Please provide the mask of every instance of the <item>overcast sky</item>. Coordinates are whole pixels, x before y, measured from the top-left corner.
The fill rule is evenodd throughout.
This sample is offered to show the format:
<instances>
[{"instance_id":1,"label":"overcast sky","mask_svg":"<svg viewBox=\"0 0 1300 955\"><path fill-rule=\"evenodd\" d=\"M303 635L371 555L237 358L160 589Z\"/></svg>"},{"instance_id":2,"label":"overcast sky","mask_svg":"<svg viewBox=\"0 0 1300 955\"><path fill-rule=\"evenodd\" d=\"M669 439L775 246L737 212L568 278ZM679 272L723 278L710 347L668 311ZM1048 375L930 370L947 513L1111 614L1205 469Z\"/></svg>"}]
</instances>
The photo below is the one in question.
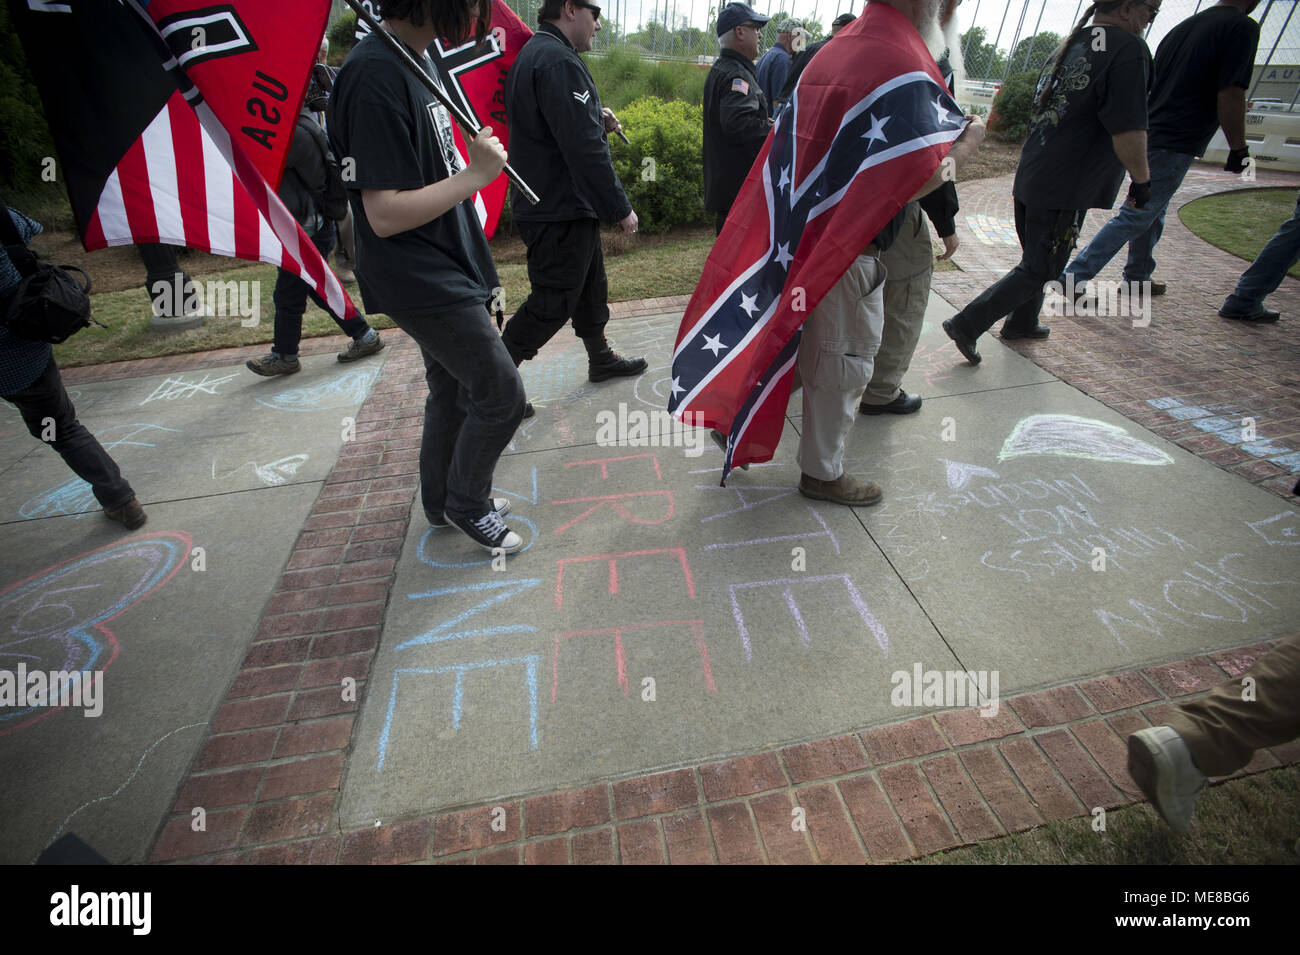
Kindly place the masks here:
<instances>
[{"instance_id":1,"label":"overcast sky","mask_svg":"<svg viewBox=\"0 0 1300 955\"><path fill-rule=\"evenodd\" d=\"M1081 15L1081 0L964 0L957 13L964 33L973 24L984 27L991 41L1001 32L1000 48L1009 49L1017 32L1022 37L1049 30L1063 35ZM617 20L630 32L651 19L662 21L666 9L675 25L683 18L702 29L706 24L710 8L716 6L717 0L603 0L604 14ZM835 16L842 12L860 13L864 0L751 0L751 4L761 13L771 15L783 9L797 16L817 17L826 28ZM1257 61L1263 62L1288 17L1295 10L1296 0L1263 0L1252 16L1264 22ZM1162 8L1153 25L1147 40L1154 50L1166 32L1197 9L1197 0L1163 0ZM1293 15L1274 61L1292 63L1300 62L1300 15ZM1216 0L1201 0L1201 10Z\"/></svg>"}]
</instances>

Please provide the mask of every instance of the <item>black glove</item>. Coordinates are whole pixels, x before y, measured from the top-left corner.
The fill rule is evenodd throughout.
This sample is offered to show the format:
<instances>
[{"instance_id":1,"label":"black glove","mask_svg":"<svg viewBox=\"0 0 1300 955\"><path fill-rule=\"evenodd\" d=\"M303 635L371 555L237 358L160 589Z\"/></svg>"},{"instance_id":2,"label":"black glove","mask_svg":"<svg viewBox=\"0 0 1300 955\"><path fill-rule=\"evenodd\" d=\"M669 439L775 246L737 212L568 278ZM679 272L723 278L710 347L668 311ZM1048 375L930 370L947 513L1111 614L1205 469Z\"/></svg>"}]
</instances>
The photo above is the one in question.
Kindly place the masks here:
<instances>
[{"instance_id":1,"label":"black glove","mask_svg":"<svg viewBox=\"0 0 1300 955\"><path fill-rule=\"evenodd\" d=\"M1243 148L1231 150L1223 170L1233 173L1241 173L1246 167L1246 161L1249 156L1249 147L1241 147Z\"/></svg>"},{"instance_id":2,"label":"black glove","mask_svg":"<svg viewBox=\"0 0 1300 955\"><path fill-rule=\"evenodd\" d=\"M1128 199L1132 200L1135 207L1141 209L1151 200L1151 182L1149 180L1143 183L1131 182L1128 194Z\"/></svg>"}]
</instances>

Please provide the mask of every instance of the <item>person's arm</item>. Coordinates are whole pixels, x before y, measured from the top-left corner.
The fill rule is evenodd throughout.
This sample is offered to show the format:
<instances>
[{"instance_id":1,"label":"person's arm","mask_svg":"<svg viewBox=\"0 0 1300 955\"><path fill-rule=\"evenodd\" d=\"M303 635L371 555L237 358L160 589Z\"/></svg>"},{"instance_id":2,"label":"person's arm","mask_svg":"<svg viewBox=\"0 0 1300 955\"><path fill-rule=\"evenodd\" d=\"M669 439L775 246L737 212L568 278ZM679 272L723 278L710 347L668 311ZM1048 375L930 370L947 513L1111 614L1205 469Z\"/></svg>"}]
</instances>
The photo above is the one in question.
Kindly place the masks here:
<instances>
[{"instance_id":1,"label":"person's arm","mask_svg":"<svg viewBox=\"0 0 1300 955\"><path fill-rule=\"evenodd\" d=\"M916 201L938 189L962 168L977 152L985 137L985 127L982 119L977 115L972 115L961 135L954 143L945 158L951 159L953 163L941 163L926 183L911 198Z\"/></svg>"},{"instance_id":2,"label":"person's arm","mask_svg":"<svg viewBox=\"0 0 1300 955\"><path fill-rule=\"evenodd\" d=\"M592 80L580 63L570 57L549 67L537 70L534 79L538 107L558 145L575 187L591 205L601 222L610 223L624 222L633 211L621 182L613 168L604 115ZM585 101L577 98L576 91L586 91L592 94Z\"/></svg>"},{"instance_id":3,"label":"person's arm","mask_svg":"<svg viewBox=\"0 0 1300 955\"><path fill-rule=\"evenodd\" d=\"M495 180L501 173L507 160L506 152L490 126L485 126L469 144L469 166L448 178L417 189L405 190L362 190L362 202L368 223L377 236L385 238L420 227L436 219Z\"/></svg>"},{"instance_id":4,"label":"person's arm","mask_svg":"<svg viewBox=\"0 0 1300 955\"><path fill-rule=\"evenodd\" d=\"M764 115L760 89L757 82L751 84L743 77L731 77L725 80L726 84L719 107L719 117L722 133L728 140L738 143L748 143L759 149L773 125L771 119ZM737 82L746 88L737 88Z\"/></svg>"},{"instance_id":5,"label":"person's arm","mask_svg":"<svg viewBox=\"0 0 1300 955\"><path fill-rule=\"evenodd\" d=\"M1112 141L1115 152L1134 183L1149 183L1151 178L1147 158L1147 132L1144 128L1112 135Z\"/></svg>"},{"instance_id":6,"label":"person's arm","mask_svg":"<svg viewBox=\"0 0 1300 955\"><path fill-rule=\"evenodd\" d=\"M1246 149L1245 127L1246 103L1246 89L1234 85L1221 90L1217 95L1217 116L1231 150Z\"/></svg>"},{"instance_id":7,"label":"person's arm","mask_svg":"<svg viewBox=\"0 0 1300 955\"><path fill-rule=\"evenodd\" d=\"M959 246L959 241L956 234L955 218L959 210L959 206L955 183L950 180L943 183L941 187L918 200L922 209L933 224L945 248L945 253L937 257L940 261L949 259Z\"/></svg>"}]
</instances>

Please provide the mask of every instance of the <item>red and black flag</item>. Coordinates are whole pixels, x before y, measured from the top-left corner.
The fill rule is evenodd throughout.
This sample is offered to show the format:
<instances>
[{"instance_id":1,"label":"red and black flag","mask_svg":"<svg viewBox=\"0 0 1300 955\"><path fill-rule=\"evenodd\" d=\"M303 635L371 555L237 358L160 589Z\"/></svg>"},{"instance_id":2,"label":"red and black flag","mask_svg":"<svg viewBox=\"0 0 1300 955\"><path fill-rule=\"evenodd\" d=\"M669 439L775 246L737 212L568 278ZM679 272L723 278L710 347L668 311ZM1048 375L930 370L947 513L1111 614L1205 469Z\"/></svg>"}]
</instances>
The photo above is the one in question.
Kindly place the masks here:
<instances>
[{"instance_id":1,"label":"red and black flag","mask_svg":"<svg viewBox=\"0 0 1300 955\"><path fill-rule=\"evenodd\" d=\"M681 323L673 358L669 409L678 419L693 411L696 421L729 436L723 478L735 466L772 459L781 435L803 322L871 241L932 175L964 128L964 118L918 32L902 14L885 3L868 3L862 16L836 34L808 66L753 165L713 249Z\"/></svg>"},{"instance_id":2,"label":"red and black flag","mask_svg":"<svg viewBox=\"0 0 1300 955\"><path fill-rule=\"evenodd\" d=\"M168 36L188 35L188 43L171 48L136 0L63 3L44 0L9 0L10 14L42 98L79 231L87 251L115 245L160 242L269 263L302 277L345 319L358 313L342 287L267 180L278 178L310 72L311 56L293 63L263 15L250 12L264 5L248 1L204 6L205 23L184 23L185 9L198 4L154 1L175 26ZM329 0L278 0L273 6L307 35L314 52L328 15ZM196 51L190 69L210 74L206 81L226 115L220 116L182 69L176 54ZM248 90L232 85L245 76ZM242 117L231 103L242 102Z\"/></svg>"}]
</instances>

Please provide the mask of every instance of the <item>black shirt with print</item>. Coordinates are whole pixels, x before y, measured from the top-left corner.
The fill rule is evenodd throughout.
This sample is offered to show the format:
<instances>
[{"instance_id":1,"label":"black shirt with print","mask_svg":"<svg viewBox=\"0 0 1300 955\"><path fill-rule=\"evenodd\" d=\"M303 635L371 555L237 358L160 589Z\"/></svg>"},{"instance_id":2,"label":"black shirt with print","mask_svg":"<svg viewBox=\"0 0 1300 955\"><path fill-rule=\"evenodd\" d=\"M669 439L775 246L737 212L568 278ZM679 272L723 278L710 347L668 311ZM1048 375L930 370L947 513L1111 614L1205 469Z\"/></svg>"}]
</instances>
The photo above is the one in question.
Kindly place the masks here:
<instances>
[{"instance_id":1,"label":"black shirt with print","mask_svg":"<svg viewBox=\"0 0 1300 955\"><path fill-rule=\"evenodd\" d=\"M1085 27L1066 50L1044 109L1034 108L1015 179L1014 196L1026 206L1051 209L1111 208L1126 172L1114 150L1111 136L1147 128L1147 93L1153 67L1146 41L1118 26ZM1045 69L1035 94L1035 103L1050 75Z\"/></svg>"}]
</instances>

